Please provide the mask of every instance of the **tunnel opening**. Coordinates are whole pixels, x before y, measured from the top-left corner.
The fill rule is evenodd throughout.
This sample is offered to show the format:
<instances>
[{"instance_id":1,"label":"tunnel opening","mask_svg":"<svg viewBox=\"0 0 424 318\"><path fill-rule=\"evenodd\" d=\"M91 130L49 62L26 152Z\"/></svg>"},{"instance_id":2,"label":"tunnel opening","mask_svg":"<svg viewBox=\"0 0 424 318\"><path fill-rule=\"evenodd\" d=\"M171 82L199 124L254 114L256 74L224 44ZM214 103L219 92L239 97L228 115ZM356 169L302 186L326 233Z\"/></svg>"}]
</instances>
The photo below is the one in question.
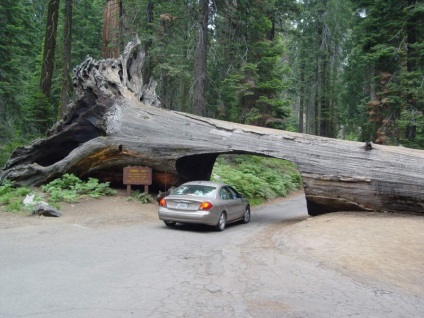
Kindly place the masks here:
<instances>
[{"instance_id":1,"label":"tunnel opening","mask_svg":"<svg viewBox=\"0 0 424 318\"><path fill-rule=\"evenodd\" d=\"M287 160L262 155L246 154L223 154L218 156L213 168L211 175L211 180L230 184L243 194L248 197L253 205L258 205L276 199L285 197L293 192L303 192L303 184L301 175L296 165Z\"/></svg>"},{"instance_id":2,"label":"tunnel opening","mask_svg":"<svg viewBox=\"0 0 424 318\"><path fill-rule=\"evenodd\" d=\"M261 204L271 200L286 196L291 193L298 192L303 192L303 186L302 177L296 165L290 161L278 158L256 154L241 152L235 152L233 153L212 153L187 156L179 158L176 162L176 169L179 175L183 177L183 182L198 180L208 180L230 184L250 199L253 205Z\"/></svg>"},{"instance_id":3,"label":"tunnel opening","mask_svg":"<svg viewBox=\"0 0 424 318\"><path fill-rule=\"evenodd\" d=\"M211 175L214 164L218 154L214 153L208 154L203 154L187 156L177 159L176 164L176 169L179 175L181 175L185 181L202 180L210 180Z\"/></svg>"}]
</instances>

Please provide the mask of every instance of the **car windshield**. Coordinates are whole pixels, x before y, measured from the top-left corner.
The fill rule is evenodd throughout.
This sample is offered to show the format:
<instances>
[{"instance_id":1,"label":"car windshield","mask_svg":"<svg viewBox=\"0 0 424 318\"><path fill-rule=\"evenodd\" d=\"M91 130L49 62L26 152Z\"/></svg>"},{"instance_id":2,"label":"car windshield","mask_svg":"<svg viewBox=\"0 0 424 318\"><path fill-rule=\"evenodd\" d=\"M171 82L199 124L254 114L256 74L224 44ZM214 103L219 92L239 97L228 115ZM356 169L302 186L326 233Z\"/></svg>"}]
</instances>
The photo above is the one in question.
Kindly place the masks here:
<instances>
[{"instance_id":1,"label":"car windshield","mask_svg":"<svg viewBox=\"0 0 424 318\"><path fill-rule=\"evenodd\" d=\"M208 197L214 197L216 191L216 187L211 186L199 185L182 185L172 192L172 195L192 195Z\"/></svg>"}]
</instances>

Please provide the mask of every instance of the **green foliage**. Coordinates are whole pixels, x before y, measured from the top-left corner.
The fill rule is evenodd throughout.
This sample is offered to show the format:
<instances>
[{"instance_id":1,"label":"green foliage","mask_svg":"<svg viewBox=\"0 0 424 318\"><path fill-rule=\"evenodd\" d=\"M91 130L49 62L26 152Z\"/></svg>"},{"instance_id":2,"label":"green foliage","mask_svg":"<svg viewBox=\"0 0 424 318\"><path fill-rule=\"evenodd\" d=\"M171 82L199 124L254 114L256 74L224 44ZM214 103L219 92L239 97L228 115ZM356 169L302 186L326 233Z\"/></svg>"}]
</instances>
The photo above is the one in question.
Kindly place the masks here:
<instances>
[{"instance_id":1,"label":"green foliage","mask_svg":"<svg viewBox=\"0 0 424 318\"><path fill-rule=\"evenodd\" d=\"M247 197L253 205L260 204L267 200L279 197L283 197L302 186L302 180L300 174L295 165L287 161L278 159L261 157L246 155L225 155L219 157L215 164L212 175L212 180L230 184Z\"/></svg>"},{"instance_id":2,"label":"green foliage","mask_svg":"<svg viewBox=\"0 0 424 318\"><path fill-rule=\"evenodd\" d=\"M6 142L3 144L0 143L0 167L2 167L4 166L6 162L10 157L13 152L17 147L22 146L26 144L27 143L21 140L14 140L16 141Z\"/></svg>"},{"instance_id":3,"label":"green foliage","mask_svg":"<svg viewBox=\"0 0 424 318\"><path fill-rule=\"evenodd\" d=\"M56 179L45 185L41 187L42 191L46 192L50 194L49 200L53 202L65 201L66 202L75 202L83 196L86 195L95 198L108 195L115 195L116 191L110 188L108 182L104 183L100 183L97 179L93 178L89 178L87 182L83 181L74 175L72 174L65 174L60 178Z\"/></svg>"},{"instance_id":4,"label":"green foliage","mask_svg":"<svg viewBox=\"0 0 424 318\"><path fill-rule=\"evenodd\" d=\"M7 212L21 212L26 210L23 204L23 201L26 196L32 192L30 188L24 187L15 187L8 179L4 179L0 186L0 206L4 206ZM36 196L36 200L40 200L40 197Z\"/></svg>"},{"instance_id":5,"label":"green foliage","mask_svg":"<svg viewBox=\"0 0 424 318\"><path fill-rule=\"evenodd\" d=\"M70 203L77 202L82 196L89 196L95 198L108 195L115 195L116 191L110 188L108 183L100 183L96 178L90 178L85 182L72 174L65 174L60 178L56 179L49 183L41 187L41 190L49 194L48 200L49 204L58 208L58 207L55 203L64 201ZM33 189L26 187L15 187L9 180L5 179L0 187L0 205L6 207L6 211L13 212L25 211L23 203L24 198L30 194L35 194L34 202L38 202L42 200L42 196L36 193ZM148 195L140 195L139 199L147 202L148 198Z\"/></svg>"},{"instance_id":6,"label":"green foliage","mask_svg":"<svg viewBox=\"0 0 424 318\"><path fill-rule=\"evenodd\" d=\"M31 130L35 132L39 135L44 135L46 131L50 128L55 121L57 112L47 98L43 95L41 91L36 90L31 98L31 101L33 106L28 108L27 113L29 118L31 118Z\"/></svg>"},{"instance_id":7,"label":"green foliage","mask_svg":"<svg viewBox=\"0 0 424 318\"><path fill-rule=\"evenodd\" d=\"M263 41L267 34L263 33L262 37L250 43L252 53L249 54L249 62L241 64L238 70L235 70L223 79L221 91L222 99L226 106L226 118L233 121L262 126L266 126L274 128L285 128L280 125L275 126L274 123L282 123L290 114L290 100L282 93L288 84L287 75L290 71L289 66L281 58L286 49L285 44L280 37L276 36L270 40Z\"/></svg>"},{"instance_id":8,"label":"green foliage","mask_svg":"<svg viewBox=\"0 0 424 318\"><path fill-rule=\"evenodd\" d=\"M25 101L26 97L26 86L31 73L32 73L31 64L37 51L34 47L36 42L37 23L33 22L34 11L29 1L21 0L3 0L0 6L0 143L12 142L20 137L24 124L25 115L22 109L22 105Z\"/></svg>"},{"instance_id":9,"label":"green foliage","mask_svg":"<svg viewBox=\"0 0 424 318\"><path fill-rule=\"evenodd\" d=\"M22 202L18 200L14 200L14 201L9 202L6 208L6 211L9 212L21 212L23 208Z\"/></svg>"},{"instance_id":10,"label":"green foliage","mask_svg":"<svg viewBox=\"0 0 424 318\"><path fill-rule=\"evenodd\" d=\"M143 204L152 203L153 201L153 199L150 194L145 192L141 192L140 190L136 190L131 193L131 198L130 196L129 200L135 200L139 201Z\"/></svg>"},{"instance_id":11,"label":"green foliage","mask_svg":"<svg viewBox=\"0 0 424 318\"><path fill-rule=\"evenodd\" d=\"M88 55L94 58L98 58L101 56L102 36L102 19L100 18L102 15L105 1L101 0L74 0L73 11L72 58L72 66L82 63L86 56ZM63 34L62 30L59 30L60 37L59 41L62 41ZM62 24L60 24L60 25L62 29Z\"/></svg>"},{"instance_id":12,"label":"green foliage","mask_svg":"<svg viewBox=\"0 0 424 318\"><path fill-rule=\"evenodd\" d=\"M294 90L293 94L298 98L302 113L303 124L300 128L302 132L329 137L336 137L339 126L341 108L340 93L343 88L342 79L346 50L346 42L350 35L350 25L352 14L350 3L346 1L330 0L326 1L303 1L301 13L296 20L298 24L291 44L289 53L294 75L291 90Z\"/></svg>"},{"instance_id":13,"label":"green foliage","mask_svg":"<svg viewBox=\"0 0 424 318\"><path fill-rule=\"evenodd\" d=\"M421 115L424 111L423 69L424 61L423 20L424 4L419 1L377 0L342 1L334 0L320 1L272 0L210 1L206 98L208 106L207 116L232 121L289 130L299 130L299 117L302 110L303 132L345 138L364 141L375 140L379 130L390 120L392 129L384 131L387 142L398 143L406 146L424 148L424 134ZM39 94L39 85L47 0L3 0L0 6L0 166L4 164L15 146L34 138L42 136L56 119L60 99L63 56L63 0L61 4L53 84L50 99ZM197 44L196 25L198 17L198 1L170 1L128 0L123 2L124 45L134 33L139 35L147 55L143 68L143 79L147 82L151 77L158 82L157 91L165 108L190 112L192 107L194 75L193 68ZM87 55L100 59L101 53L103 0L73 0L72 66L81 63ZM375 96L390 103L376 103L377 117L383 118L369 122L369 104ZM380 74L390 73L390 85L381 85Z\"/></svg>"},{"instance_id":14,"label":"green foliage","mask_svg":"<svg viewBox=\"0 0 424 318\"><path fill-rule=\"evenodd\" d=\"M417 1L377 0L375 1L358 1L352 2L352 9L356 11L353 27L353 31L348 48L347 66L344 79L345 111L342 120L348 124L348 132L357 132L361 140L370 140L381 143L392 144L401 144L406 146L424 148L420 115L424 110L424 102L422 84L422 80L424 72L423 19L418 18L422 12L423 5ZM353 122L357 123L351 126Z\"/></svg>"},{"instance_id":15,"label":"green foliage","mask_svg":"<svg viewBox=\"0 0 424 318\"><path fill-rule=\"evenodd\" d=\"M398 122L400 130L400 136L399 140L401 145L404 146L413 148L424 149L424 114L414 108L408 108L403 110L400 120Z\"/></svg>"},{"instance_id":16,"label":"green foliage","mask_svg":"<svg viewBox=\"0 0 424 318\"><path fill-rule=\"evenodd\" d=\"M39 93L40 72L42 61L42 45L45 32L45 17L47 10L47 1L41 0L3 0L0 6L0 144L1 150L0 163L3 164L11 152L5 149L11 144L19 143L23 139L27 141L43 135L56 119L59 104L63 53L61 48L63 41L62 14L59 15L59 26L57 42L56 62L51 98L49 99ZM74 16L72 64L79 64L88 54L95 57L100 57L102 22L101 18L104 1L100 0L74 0ZM63 7L64 2L60 1Z\"/></svg>"},{"instance_id":17,"label":"green foliage","mask_svg":"<svg viewBox=\"0 0 424 318\"><path fill-rule=\"evenodd\" d=\"M197 19L196 2L178 1L159 1L154 2L147 0L130 0L122 2L127 16L127 21L133 21L127 33L129 35L133 32L139 35L143 46L147 53L142 77L147 81L152 77L159 83L156 90L161 99L162 107L190 112L192 108L192 89L194 73L193 69L196 45L196 23ZM150 11L148 3L153 4Z\"/></svg>"}]
</instances>

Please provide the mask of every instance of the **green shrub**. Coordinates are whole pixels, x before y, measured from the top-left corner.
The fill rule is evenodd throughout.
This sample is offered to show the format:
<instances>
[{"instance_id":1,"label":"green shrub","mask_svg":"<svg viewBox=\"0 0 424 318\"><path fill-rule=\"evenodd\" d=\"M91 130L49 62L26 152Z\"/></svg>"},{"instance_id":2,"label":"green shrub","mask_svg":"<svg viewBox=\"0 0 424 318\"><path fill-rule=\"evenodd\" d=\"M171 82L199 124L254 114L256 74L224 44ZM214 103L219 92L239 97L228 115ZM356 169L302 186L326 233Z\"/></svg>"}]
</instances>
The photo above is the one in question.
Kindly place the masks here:
<instances>
[{"instance_id":1,"label":"green shrub","mask_svg":"<svg viewBox=\"0 0 424 318\"><path fill-rule=\"evenodd\" d=\"M12 183L7 179L5 179L0 186L0 196L11 192L13 191Z\"/></svg>"},{"instance_id":2,"label":"green shrub","mask_svg":"<svg viewBox=\"0 0 424 318\"><path fill-rule=\"evenodd\" d=\"M50 194L49 200L53 202L58 202L63 201L71 203L77 202L82 196L87 195L96 198L103 196L110 195L115 195L116 191L110 188L109 182L104 183L100 183L98 179L93 178L89 178L87 182L83 181L74 175L72 174L65 174L60 178L56 179L45 185L41 187L42 191Z\"/></svg>"},{"instance_id":3,"label":"green shrub","mask_svg":"<svg viewBox=\"0 0 424 318\"><path fill-rule=\"evenodd\" d=\"M149 194L145 192L141 192L140 190L137 190L133 191L130 198L127 199L131 200L135 200L139 201L143 204L145 204L153 202L153 199L150 194Z\"/></svg>"},{"instance_id":4,"label":"green shrub","mask_svg":"<svg viewBox=\"0 0 424 318\"><path fill-rule=\"evenodd\" d=\"M13 201L8 203L7 208L6 206L6 211L9 212L18 212L22 211L24 207L22 203L22 201L16 200Z\"/></svg>"},{"instance_id":5,"label":"green shrub","mask_svg":"<svg viewBox=\"0 0 424 318\"><path fill-rule=\"evenodd\" d=\"M0 196L0 205L8 205L11 201L12 197L13 199L13 194L11 193L5 193Z\"/></svg>"},{"instance_id":6,"label":"green shrub","mask_svg":"<svg viewBox=\"0 0 424 318\"><path fill-rule=\"evenodd\" d=\"M24 210L23 200L27 194L31 193L31 189L24 187L15 187L10 180L4 179L0 186L0 205L5 207L6 211L11 212L19 212Z\"/></svg>"},{"instance_id":7,"label":"green shrub","mask_svg":"<svg viewBox=\"0 0 424 318\"><path fill-rule=\"evenodd\" d=\"M31 193L31 189L24 187L20 187L16 189L16 193L20 196L26 197L25 196Z\"/></svg>"},{"instance_id":8,"label":"green shrub","mask_svg":"<svg viewBox=\"0 0 424 318\"><path fill-rule=\"evenodd\" d=\"M230 184L249 199L252 205L260 204L267 200L279 197L283 197L302 186L302 178L296 166L288 161L273 158L245 155L223 155L218 158L215 164L212 175L212 180Z\"/></svg>"},{"instance_id":9,"label":"green shrub","mask_svg":"<svg viewBox=\"0 0 424 318\"><path fill-rule=\"evenodd\" d=\"M28 141L22 138L15 136L11 136L12 141L5 142L0 145L0 168L4 166L12 154L13 152L17 147L25 145Z\"/></svg>"}]
</instances>

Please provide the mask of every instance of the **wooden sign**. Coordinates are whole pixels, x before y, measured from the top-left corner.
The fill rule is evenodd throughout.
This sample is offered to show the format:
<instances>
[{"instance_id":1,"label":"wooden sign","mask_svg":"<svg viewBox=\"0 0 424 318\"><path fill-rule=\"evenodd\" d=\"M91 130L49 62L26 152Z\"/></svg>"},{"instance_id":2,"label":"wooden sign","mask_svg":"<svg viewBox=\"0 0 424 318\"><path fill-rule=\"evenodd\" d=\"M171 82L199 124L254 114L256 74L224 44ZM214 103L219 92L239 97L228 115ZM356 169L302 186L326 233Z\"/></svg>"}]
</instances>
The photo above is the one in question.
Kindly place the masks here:
<instances>
[{"instance_id":1,"label":"wooden sign","mask_svg":"<svg viewBox=\"0 0 424 318\"><path fill-rule=\"evenodd\" d=\"M150 167L136 166L127 166L129 167L124 167L123 172L123 184L127 185L127 192L129 196L131 193L131 185L144 185L144 192L148 193L148 186L152 184L152 170Z\"/></svg>"}]
</instances>

